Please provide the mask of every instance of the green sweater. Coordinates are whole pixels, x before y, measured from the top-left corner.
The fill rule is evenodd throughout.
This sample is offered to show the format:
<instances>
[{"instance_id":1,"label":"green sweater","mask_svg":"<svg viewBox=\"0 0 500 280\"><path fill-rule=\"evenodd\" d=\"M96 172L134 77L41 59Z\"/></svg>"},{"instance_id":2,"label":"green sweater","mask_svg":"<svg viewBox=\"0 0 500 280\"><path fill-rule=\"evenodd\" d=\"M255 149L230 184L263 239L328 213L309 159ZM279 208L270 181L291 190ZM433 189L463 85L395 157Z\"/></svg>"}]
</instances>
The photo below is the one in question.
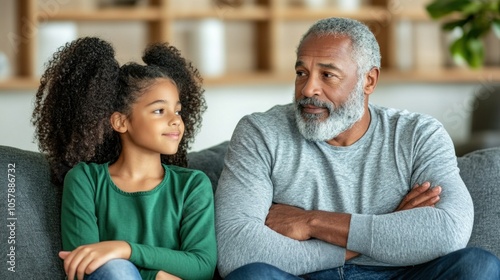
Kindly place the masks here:
<instances>
[{"instance_id":1,"label":"green sweater","mask_svg":"<svg viewBox=\"0 0 500 280\"><path fill-rule=\"evenodd\" d=\"M130 193L122 191L112 182L108 169L108 164L80 163L67 173L64 183L61 223L63 249L70 251L81 245L112 240L122 240L128 242L131 247L130 261L138 267L143 279L154 279L158 271L162 270L185 279L211 279L214 272L217 258L214 224L213 195L211 184L207 176L203 172L174 166L164 165L165 175L161 183L151 191Z\"/></svg>"}]
</instances>

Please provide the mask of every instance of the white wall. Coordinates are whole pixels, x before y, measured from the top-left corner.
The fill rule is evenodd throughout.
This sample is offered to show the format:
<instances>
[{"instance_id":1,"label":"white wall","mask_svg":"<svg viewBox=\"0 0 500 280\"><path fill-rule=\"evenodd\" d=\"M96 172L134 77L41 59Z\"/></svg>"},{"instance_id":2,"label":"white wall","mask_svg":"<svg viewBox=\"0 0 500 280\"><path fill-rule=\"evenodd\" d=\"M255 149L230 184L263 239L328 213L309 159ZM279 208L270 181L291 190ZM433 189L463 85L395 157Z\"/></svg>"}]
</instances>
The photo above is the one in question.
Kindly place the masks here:
<instances>
[{"instance_id":1,"label":"white wall","mask_svg":"<svg viewBox=\"0 0 500 280\"><path fill-rule=\"evenodd\" d=\"M481 85L473 84L381 84L371 96L371 102L376 104L430 114L443 123L455 143L462 143L467 140L471 112L473 108L470 101ZM277 84L275 85L261 85L210 87L206 87L206 99L208 108L204 116L202 127L191 150L200 150L230 139L233 130L240 118L247 114L258 111L264 111L276 104L283 104L291 102L293 94L293 85ZM6 145L34 151L38 150L34 140L34 129L30 122L33 106L34 90L30 91L0 91L0 145Z\"/></svg>"},{"instance_id":2,"label":"white wall","mask_svg":"<svg viewBox=\"0 0 500 280\"><path fill-rule=\"evenodd\" d=\"M456 144L460 144L466 141L469 135L468 131L470 126L470 115L473 109L471 101L480 85L470 84L382 84L377 87L376 92L370 96L370 101L375 104L429 114L441 121ZM293 85L276 85L272 86L250 86L238 88L233 87L221 88L207 88L206 97L208 109L204 116L203 126L192 150L197 150L211 146L230 138L232 131L241 117L254 111L264 111L276 104L284 104L292 101L293 93Z\"/></svg>"}]
</instances>

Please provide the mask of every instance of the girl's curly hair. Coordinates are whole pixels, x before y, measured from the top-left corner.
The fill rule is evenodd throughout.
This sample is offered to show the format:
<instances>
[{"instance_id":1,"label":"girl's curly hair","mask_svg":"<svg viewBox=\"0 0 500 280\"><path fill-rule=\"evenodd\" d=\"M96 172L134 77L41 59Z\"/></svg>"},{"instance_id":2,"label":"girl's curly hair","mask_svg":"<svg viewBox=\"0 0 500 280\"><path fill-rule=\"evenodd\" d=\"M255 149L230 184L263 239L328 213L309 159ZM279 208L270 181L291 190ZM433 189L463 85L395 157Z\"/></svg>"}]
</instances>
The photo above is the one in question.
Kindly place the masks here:
<instances>
[{"instance_id":1,"label":"girl's curly hair","mask_svg":"<svg viewBox=\"0 0 500 280\"><path fill-rule=\"evenodd\" d=\"M180 54L179 50L165 43L150 44L145 50L142 58L146 65L130 62L120 67L115 57L115 52L111 44L101 39L93 37L82 37L62 47L54 54L41 78L40 85L37 91L32 119L35 129L35 136L38 141L40 151L45 153L50 165L53 184L61 186L66 172L79 162L90 162L103 163L116 161L119 156L121 149L119 134L111 128L110 119L113 112L130 113L132 104L159 78L170 79L177 86L182 107L181 114L186 130L175 155L161 155L162 163L187 167L187 151L201 125L202 114L206 109L206 104L203 96L202 79L197 69Z\"/></svg>"}]
</instances>

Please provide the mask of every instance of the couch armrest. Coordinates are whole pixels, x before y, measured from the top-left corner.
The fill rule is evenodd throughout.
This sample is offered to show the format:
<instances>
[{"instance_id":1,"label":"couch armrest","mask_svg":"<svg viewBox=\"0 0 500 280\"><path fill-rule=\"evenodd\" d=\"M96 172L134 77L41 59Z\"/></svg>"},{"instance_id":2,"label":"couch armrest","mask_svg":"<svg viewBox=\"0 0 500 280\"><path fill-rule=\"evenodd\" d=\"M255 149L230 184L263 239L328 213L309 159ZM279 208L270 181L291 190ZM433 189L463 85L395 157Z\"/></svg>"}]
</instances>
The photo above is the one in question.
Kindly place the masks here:
<instances>
[{"instance_id":1,"label":"couch armrest","mask_svg":"<svg viewBox=\"0 0 500 280\"><path fill-rule=\"evenodd\" d=\"M458 158L458 165L460 169L460 174L466 185L471 195L474 206L474 225L471 237L468 246L477 246L488 250L500 257L500 236L499 232L500 224L500 209L498 202L500 199L500 148L490 148L475 151Z\"/></svg>"},{"instance_id":2,"label":"couch armrest","mask_svg":"<svg viewBox=\"0 0 500 280\"><path fill-rule=\"evenodd\" d=\"M0 271L0 279L64 279L64 272L62 266L62 262L58 257L58 252L61 248L60 239L60 190L50 183L50 175L48 163L42 154L10 147L0 146L0 190L0 208L3 215L3 222L0 228L0 235L2 239L0 247L0 251L4 257L13 251L15 255L7 258L14 260L11 264L15 265L15 273L8 270L10 264L3 263L3 267ZM13 169L15 187L11 188L10 199L8 203L8 187L7 172L8 167ZM15 219L7 221L7 216ZM12 210L12 216L7 215ZM13 225L8 227L5 223Z\"/></svg>"}]
</instances>

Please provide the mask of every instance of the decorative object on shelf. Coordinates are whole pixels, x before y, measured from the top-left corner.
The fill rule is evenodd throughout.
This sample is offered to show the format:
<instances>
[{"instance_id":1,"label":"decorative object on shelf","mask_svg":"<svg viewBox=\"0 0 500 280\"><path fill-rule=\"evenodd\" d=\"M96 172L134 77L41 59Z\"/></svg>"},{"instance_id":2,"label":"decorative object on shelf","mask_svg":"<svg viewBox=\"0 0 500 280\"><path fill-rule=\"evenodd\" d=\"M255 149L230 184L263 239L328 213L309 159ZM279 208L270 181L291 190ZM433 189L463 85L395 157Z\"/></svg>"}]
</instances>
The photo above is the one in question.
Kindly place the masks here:
<instances>
[{"instance_id":1,"label":"decorative object on shelf","mask_svg":"<svg viewBox=\"0 0 500 280\"><path fill-rule=\"evenodd\" d=\"M244 0L215 0L215 4L220 7L221 6L237 7L241 6L244 2Z\"/></svg>"},{"instance_id":2,"label":"decorative object on shelf","mask_svg":"<svg viewBox=\"0 0 500 280\"><path fill-rule=\"evenodd\" d=\"M455 40L450 46L449 50L454 59L459 60L465 60L470 68L479 68L483 65L485 53L483 39L492 29L496 36L500 40L500 0L434 0L426 6L426 10L433 19L438 19L452 17L443 23L442 28L446 31L451 31L457 28L461 29L462 35Z\"/></svg>"},{"instance_id":3,"label":"decorative object on shelf","mask_svg":"<svg viewBox=\"0 0 500 280\"><path fill-rule=\"evenodd\" d=\"M9 77L11 73L9 61L6 55L2 52L0 52L0 81Z\"/></svg>"},{"instance_id":4,"label":"decorative object on shelf","mask_svg":"<svg viewBox=\"0 0 500 280\"><path fill-rule=\"evenodd\" d=\"M396 44L397 66L399 70L404 71L408 71L414 68L414 45L415 43L413 39L414 33L412 22L408 20L401 20L396 26L395 30L396 34L395 39Z\"/></svg>"},{"instance_id":5,"label":"decorative object on shelf","mask_svg":"<svg viewBox=\"0 0 500 280\"><path fill-rule=\"evenodd\" d=\"M338 6L340 10L351 11L355 11L359 9L361 5L361 0L337 0L337 6Z\"/></svg>"},{"instance_id":6,"label":"decorative object on shelf","mask_svg":"<svg viewBox=\"0 0 500 280\"><path fill-rule=\"evenodd\" d=\"M326 0L305 0L305 3L306 7L314 9L323 8L326 6Z\"/></svg>"},{"instance_id":7,"label":"decorative object on shelf","mask_svg":"<svg viewBox=\"0 0 500 280\"><path fill-rule=\"evenodd\" d=\"M225 74L225 30L224 23L222 20L214 18L207 18L209 19L200 20L193 30L191 46L194 48L192 52L193 54L193 61L196 65L202 75L208 77L215 77Z\"/></svg>"},{"instance_id":8,"label":"decorative object on shelf","mask_svg":"<svg viewBox=\"0 0 500 280\"><path fill-rule=\"evenodd\" d=\"M57 49L62 46L71 41L75 40L78 36L78 28L76 22L64 22L50 22L44 23L39 25L38 36L38 45L37 43L38 50L36 54L37 58L36 73L39 77L44 71L45 67L45 63L47 63Z\"/></svg>"},{"instance_id":9,"label":"decorative object on shelf","mask_svg":"<svg viewBox=\"0 0 500 280\"><path fill-rule=\"evenodd\" d=\"M428 71L431 69L441 69L445 64L445 51L443 51L443 39L439 24L431 21L423 21L425 22L420 22L413 25L413 29L414 39L412 44L414 57L413 58L413 69L424 71Z\"/></svg>"},{"instance_id":10,"label":"decorative object on shelf","mask_svg":"<svg viewBox=\"0 0 500 280\"><path fill-rule=\"evenodd\" d=\"M99 2L99 6L101 7L120 6L133 6L137 5L139 1L137 0L100 0Z\"/></svg>"}]
</instances>

